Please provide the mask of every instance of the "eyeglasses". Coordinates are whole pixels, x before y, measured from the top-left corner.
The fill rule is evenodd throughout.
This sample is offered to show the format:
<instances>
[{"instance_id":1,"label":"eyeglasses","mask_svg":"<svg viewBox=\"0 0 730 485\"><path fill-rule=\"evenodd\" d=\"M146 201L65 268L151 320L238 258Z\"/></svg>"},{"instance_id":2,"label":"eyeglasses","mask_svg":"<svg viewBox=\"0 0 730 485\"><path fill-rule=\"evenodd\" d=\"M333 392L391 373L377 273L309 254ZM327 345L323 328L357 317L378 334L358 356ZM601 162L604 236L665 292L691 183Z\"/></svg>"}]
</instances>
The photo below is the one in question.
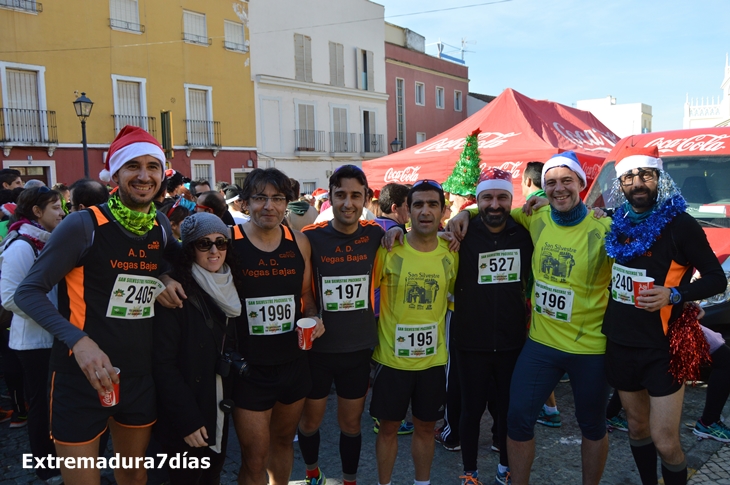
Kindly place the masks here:
<instances>
[{"instance_id":1,"label":"eyeglasses","mask_svg":"<svg viewBox=\"0 0 730 485\"><path fill-rule=\"evenodd\" d=\"M210 207L199 204L196 203L196 210L200 209L206 212L210 211L208 212L214 213L214 210L211 208Z\"/></svg>"},{"instance_id":2,"label":"eyeglasses","mask_svg":"<svg viewBox=\"0 0 730 485\"><path fill-rule=\"evenodd\" d=\"M220 237L213 241L207 238L196 240L193 244L196 249L201 252L208 252L215 245L218 251L224 251L228 249L229 239Z\"/></svg>"},{"instance_id":3,"label":"eyeglasses","mask_svg":"<svg viewBox=\"0 0 730 485\"><path fill-rule=\"evenodd\" d=\"M413 187L416 187L424 183L426 183L440 190L443 190L441 185L437 182L433 180L428 179L424 179L418 181L413 184Z\"/></svg>"},{"instance_id":4,"label":"eyeglasses","mask_svg":"<svg viewBox=\"0 0 730 485\"><path fill-rule=\"evenodd\" d=\"M259 205L265 205L269 200L275 205L282 205L286 204L286 197L280 196L276 196L270 197L259 195L251 196L250 200L255 203Z\"/></svg>"},{"instance_id":5,"label":"eyeglasses","mask_svg":"<svg viewBox=\"0 0 730 485\"><path fill-rule=\"evenodd\" d=\"M168 211L167 214L168 219L169 219L177 207L179 207L182 199L182 197L179 197Z\"/></svg>"},{"instance_id":6,"label":"eyeglasses","mask_svg":"<svg viewBox=\"0 0 730 485\"><path fill-rule=\"evenodd\" d=\"M622 186L632 186L634 182L634 178L638 176L642 182L650 182L655 180L657 176L657 172L652 169L640 169L638 173L630 172L624 174L619 177L619 180Z\"/></svg>"}]
</instances>

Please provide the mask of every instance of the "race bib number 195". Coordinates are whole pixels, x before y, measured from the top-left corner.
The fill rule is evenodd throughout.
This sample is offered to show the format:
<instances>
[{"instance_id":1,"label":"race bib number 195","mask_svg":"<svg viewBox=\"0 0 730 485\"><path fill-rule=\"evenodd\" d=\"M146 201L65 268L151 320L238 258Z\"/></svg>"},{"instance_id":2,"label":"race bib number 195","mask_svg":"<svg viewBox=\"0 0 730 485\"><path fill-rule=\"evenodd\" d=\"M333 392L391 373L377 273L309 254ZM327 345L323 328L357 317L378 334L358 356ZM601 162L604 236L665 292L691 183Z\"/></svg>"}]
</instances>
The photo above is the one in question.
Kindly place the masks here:
<instances>
[{"instance_id":1,"label":"race bib number 195","mask_svg":"<svg viewBox=\"0 0 730 485\"><path fill-rule=\"evenodd\" d=\"M437 322L430 324L423 324L413 325L397 324L395 335L395 354L397 357L420 358L436 355L438 343L438 335Z\"/></svg>"},{"instance_id":2,"label":"race bib number 195","mask_svg":"<svg viewBox=\"0 0 730 485\"><path fill-rule=\"evenodd\" d=\"M111 318L128 319L134 319L149 318L154 316L154 301L158 294L164 289L164 285L157 279L153 277L136 275L120 274L116 278L109 301L106 316Z\"/></svg>"}]
</instances>

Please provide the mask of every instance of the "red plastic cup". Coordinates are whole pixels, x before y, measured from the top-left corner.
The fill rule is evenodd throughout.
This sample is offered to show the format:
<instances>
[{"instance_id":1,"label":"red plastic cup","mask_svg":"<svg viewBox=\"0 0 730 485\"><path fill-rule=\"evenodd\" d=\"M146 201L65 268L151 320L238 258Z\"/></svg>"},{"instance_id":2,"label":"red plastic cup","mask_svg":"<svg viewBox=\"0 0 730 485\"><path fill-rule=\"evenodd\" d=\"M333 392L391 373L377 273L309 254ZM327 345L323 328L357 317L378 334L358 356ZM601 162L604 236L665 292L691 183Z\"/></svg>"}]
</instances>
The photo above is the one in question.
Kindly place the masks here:
<instances>
[{"instance_id":1,"label":"red plastic cup","mask_svg":"<svg viewBox=\"0 0 730 485\"><path fill-rule=\"evenodd\" d=\"M638 298L640 295L640 291L650 289L654 287L654 278L649 277L637 276L632 277L633 283L634 299L636 307L641 308L638 302Z\"/></svg>"},{"instance_id":2,"label":"red plastic cup","mask_svg":"<svg viewBox=\"0 0 730 485\"><path fill-rule=\"evenodd\" d=\"M314 329L316 325L316 320L309 318L302 318L297 321L297 325L298 341L300 349L305 350L310 350L312 347L312 336Z\"/></svg>"},{"instance_id":3,"label":"red plastic cup","mask_svg":"<svg viewBox=\"0 0 730 485\"><path fill-rule=\"evenodd\" d=\"M111 407L117 405L119 402L119 397L120 393L119 388L119 383L113 383L113 392L108 392L102 395L100 393L99 398L101 403L103 407ZM114 366L114 369L118 377L120 374L120 369Z\"/></svg>"}]
</instances>

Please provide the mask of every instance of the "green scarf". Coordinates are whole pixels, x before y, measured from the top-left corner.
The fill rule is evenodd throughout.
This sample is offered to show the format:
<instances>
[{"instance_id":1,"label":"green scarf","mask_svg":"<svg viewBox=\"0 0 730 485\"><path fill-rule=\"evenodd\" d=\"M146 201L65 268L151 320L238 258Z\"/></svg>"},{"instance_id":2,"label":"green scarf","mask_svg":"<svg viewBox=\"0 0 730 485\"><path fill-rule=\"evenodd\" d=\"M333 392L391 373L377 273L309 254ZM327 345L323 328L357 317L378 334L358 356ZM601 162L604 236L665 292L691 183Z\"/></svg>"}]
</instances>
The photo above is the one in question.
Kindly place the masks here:
<instances>
[{"instance_id":1,"label":"green scarf","mask_svg":"<svg viewBox=\"0 0 730 485\"><path fill-rule=\"evenodd\" d=\"M151 231L154 225L156 214L156 209L154 204L150 204L150 208L149 213L144 213L132 210L125 206L121 201L117 193L115 193L108 199L108 206L113 216L125 229L138 236L142 236Z\"/></svg>"}]
</instances>

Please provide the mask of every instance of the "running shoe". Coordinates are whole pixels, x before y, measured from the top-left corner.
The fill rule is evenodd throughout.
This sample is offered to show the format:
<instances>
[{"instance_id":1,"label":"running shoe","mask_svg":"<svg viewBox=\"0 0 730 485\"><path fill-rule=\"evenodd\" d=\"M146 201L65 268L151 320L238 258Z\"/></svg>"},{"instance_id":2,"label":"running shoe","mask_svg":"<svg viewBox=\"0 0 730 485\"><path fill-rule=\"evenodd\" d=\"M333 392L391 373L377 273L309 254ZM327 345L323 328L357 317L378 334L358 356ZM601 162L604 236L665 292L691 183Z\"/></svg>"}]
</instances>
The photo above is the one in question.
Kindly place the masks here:
<instances>
[{"instance_id":1,"label":"running shoe","mask_svg":"<svg viewBox=\"0 0 730 485\"><path fill-rule=\"evenodd\" d=\"M621 431L628 432L628 424L626 418L620 413L612 418L607 418L606 421L607 428L609 431L614 429Z\"/></svg>"},{"instance_id":2,"label":"running shoe","mask_svg":"<svg viewBox=\"0 0 730 485\"><path fill-rule=\"evenodd\" d=\"M8 421L12 418L13 412L12 410L8 410L2 409L0 407L0 423L2 423Z\"/></svg>"},{"instance_id":3,"label":"running shoe","mask_svg":"<svg viewBox=\"0 0 730 485\"><path fill-rule=\"evenodd\" d=\"M509 470L508 470L503 474L499 472L499 470L498 469L495 479L495 485L511 485L511 481L510 474Z\"/></svg>"},{"instance_id":4,"label":"running shoe","mask_svg":"<svg viewBox=\"0 0 730 485\"><path fill-rule=\"evenodd\" d=\"M400 425L397 434L400 435L406 435L414 433L414 427L413 423L403 420ZM374 433L378 434L379 432L380 423L378 419L373 417L374 425L373 429Z\"/></svg>"},{"instance_id":5,"label":"running shoe","mask_svg":"<svg viewBox=\"0 0 730 485\"><path fill-rule=\"evenodd\" d=\"M448 451L461 451L460 440L449 439L449 436L444 438L442 428L440 428L435 430L435 440L440 443L441 443L444 448Z\"/></svg>"},{"instance_id":6,"label":"running shoe","mask_svg":"<svg viewBox=\"0 0 730 485\"><path fill-rule=\"evenodd\" d=\"M560 379L559 383L565 383L570 382L570 378L568 374L569 373L565 373Z\"/></svg>"},{"instance_id":7,"label":"running shoe","mask_svg":"<svg viewBox=\"0 0 730 485\"><path fill-rule=\"evenodd\" d=\"M714 423L709 426L705 426L700 420L698 420L693 431L694 434L702 438L707 438L716 440L725 443L730 442L730 428L720 421Z\"/></svg>"},{"instance_id":8,"label":"running shoe","mask_svg":"<svg viewBox=\"0 0 730 485\"><path fill-rule=\"evenodd\" d=\"M13 416L10 423L9 428L19 428L27 426L28 415L27 413L22 415L17 413L13 413Z\"/></svg>"},{"instance_id":9,"label":"running shoe","mask_svg":"<svg viewBox=\"0 0 730 485\"><path fill-rule=\"evenodd\" d=\"M326 483L326 478L325 476L319 467L317 469L319 473L317 477L307 478L305 480L306 485L325 485Z\"/></svg>"},{"instance_id":10,"label":"running shoe","mask_svg":"<svg viewBox=\"0 0 730 485\"><path fill-rule=\"evenodd\" d=\"M562 425L560 413L559 411L553 414L547 414L543 408L540 412L536 422L542 424L548 427L556 428Z\"/></svg>"},{"instance_id":11,"label":"running shoe","mask_svg":"<svg viewBox=\"0 0 730 485\"><path fill-rule=\"evenodd\" d=\"M483 485L481 484L483 483L478 480L478 472L474 471L476 472L470 473L466 473L458 478L462 479L461 480L461 484L464 485Z\"/></svg>"}]
</instances>

